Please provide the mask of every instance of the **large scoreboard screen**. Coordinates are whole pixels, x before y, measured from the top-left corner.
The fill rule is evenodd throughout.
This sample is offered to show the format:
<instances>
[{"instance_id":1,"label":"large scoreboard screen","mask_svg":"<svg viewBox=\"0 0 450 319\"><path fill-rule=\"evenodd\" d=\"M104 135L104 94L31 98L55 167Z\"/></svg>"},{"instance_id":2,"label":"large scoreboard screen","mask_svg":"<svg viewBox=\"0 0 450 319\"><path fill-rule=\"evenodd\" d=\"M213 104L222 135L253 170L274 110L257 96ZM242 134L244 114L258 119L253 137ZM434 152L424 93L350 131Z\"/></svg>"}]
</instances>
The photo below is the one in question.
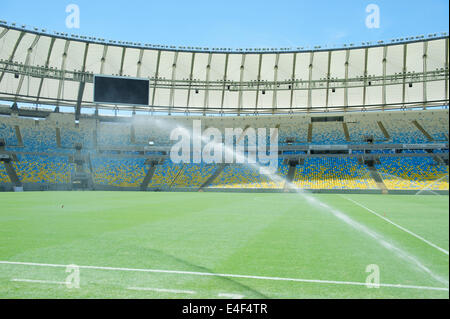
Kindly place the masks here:
<instances>
[{"instance_id":1,"label":"large scoreboard screen","mask_svg":"<svg viewBox=\"0 0 450 319\"><path fill-rule=\"evenodd\" d=\"M118 77L102 76L96 75L94 78L94 103L120 104L135 105L149 105L149 80L143 79L135 79L123 77Z\"/></svg>"}]
</instances>

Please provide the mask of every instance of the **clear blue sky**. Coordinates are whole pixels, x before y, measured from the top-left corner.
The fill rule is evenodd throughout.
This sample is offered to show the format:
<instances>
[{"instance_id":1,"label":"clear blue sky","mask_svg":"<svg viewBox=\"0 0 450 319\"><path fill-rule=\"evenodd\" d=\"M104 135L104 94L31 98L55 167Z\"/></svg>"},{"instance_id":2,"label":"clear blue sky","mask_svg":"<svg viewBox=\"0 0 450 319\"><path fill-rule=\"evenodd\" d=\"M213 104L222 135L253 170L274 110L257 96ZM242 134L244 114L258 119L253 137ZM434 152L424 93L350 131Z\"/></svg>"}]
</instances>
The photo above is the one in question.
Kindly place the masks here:
<instances>
[{"instance_id":1,"label":"clear blue sky","mask_svg":"<svg viewBox=\"0 0 450 319\"><path fill-rule=\"evenodd\" d=\"M389 40L393 38L449 31L449 5L448 0L312 0L186 0L129 0L125 1L83 0L34 0L20 1L2 0L0 19L21 24L46 28L53 31L61 31L110 39L147 43L188 46L245 48L288 47L323 45L333 46L345 43L382 40ZM80 29L67 29L65 22L67 15L65 11L67 5L73 3L80 7ZM365 24L367 4L378 4L380 11L380 29L368 29Z\"/></svg>"}]
</instances>

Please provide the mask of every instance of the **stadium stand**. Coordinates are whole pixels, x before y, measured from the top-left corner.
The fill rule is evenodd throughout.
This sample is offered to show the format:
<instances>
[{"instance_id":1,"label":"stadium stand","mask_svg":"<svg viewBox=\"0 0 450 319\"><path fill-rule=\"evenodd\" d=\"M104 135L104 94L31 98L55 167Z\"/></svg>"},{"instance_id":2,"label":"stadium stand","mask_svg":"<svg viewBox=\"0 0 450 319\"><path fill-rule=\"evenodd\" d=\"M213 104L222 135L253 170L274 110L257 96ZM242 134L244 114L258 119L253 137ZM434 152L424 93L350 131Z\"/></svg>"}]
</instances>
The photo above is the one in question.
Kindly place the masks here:
<instances>
[{"instance_id":1,"label":"stadium stand","mask_svg":"<svg viewBox=\"0 0 450 319\"><path fill-rule=\"evenodd\" d=\"M268 177L260 173L258 168L236 164L228 165L210 186L213 188L238 188L247 189L251 188L272 189L280 189L284 187L284 183L272 180ZM287 165L282 165L280 161L278 168L277 175L284 178L287 173Z\"/></svg>"},{"instance_id":2,"label":"stadium stand","mask_svg":"<svg viewBox=\"0 0 450 319\"><path fill-rule=\"evenodd\" d=\"M18 145L18 143L13 125L10 125L8 121L9 117L2 117L0 121L0 137L4 138L6 145Z\"/></svg>"},{"instance_id":3,"label":"stadium stand","mask_svg":"<svg viewBox=\"0 0 450 319\"><path fill-rule=\"evenodd\" d=\"M170 160L166 160L162 165L158 165L156 169L153 177L149 185L149 188L163 188L171 185L182 169L182 165L175 165L170 162Z\"/></svg>"},{"instance_id":4,"label":"stadium stand","mask_svg":"<svg viewBox=\"0 0 450 319\"><path fill-rule=\"evenodd\" d=\"M16 115L0 117L0 137L5 143L4 150L17 154L17 160L12 163L21 181L26 184L67 184L71 182L71 177L82 168L83 172L92 175L93 183L98 186L120 187L134 189L141 185L149 167L144 156L149 141L158 146L171 146L174 142L169 139L172 128L180 126L192 130L192 119L186 117L172 118L141 116L128 120L114 117L100 120L87 117L75 124L73 114L52 113L45 118L20 117ZM425 111L356 113L344 114L343 121L311 122L311 116L272 116L253 118L228 117L224 118L208 118L203 121L203 127L216 127L223 132L226 127L279 127L279 146L294 145L300 146L319 145L327 149L327 145L380 145L392 143L407 144L448 143L448 110L443 110ZM225 165L213 180L208 179L216 172L217 164L173 164L168 158L156 167L147 189L190 189L197 190L203 187L214 189L281 189L285 188L284 182L275 181L259 172L258 168L239 164ZM300 188L318 190L372 190L380 188L361 158L366 152L355 150L350 155L310 156L306 148L302 151L286 151L282 154L303 155L305 160L294 168L292 183ZM419 190L425 188L433 190L448 190L448 163L443 162L441 156L448 154L448 150L433 149L433 155L426 156L425 150L397 153L390 149L374 149L370 153L379 156L376 168L388 190ZM288 176L289 167L280 157L276 175L284 179ZM10 182L4 166L0 164L0 183L6 185ZM82 160L77 170L76 157ZM422 155L418 157L406 156L416 153ZM348 134L346 134L343 122L347 126Z\"/></svg>"},{"instance_id":5,"label":"stadium stand","mask_svg":"<svg viewBox=\"0 0 450 319\"><path fill-rule=\"evenodd\" d=\"M67 159L63 157L24 155L19 155L19 162L14 162L13 165L21 181L25 183L37 183L41 184L50 183L52 184L69 183L70 179L70 171L72 168ZM0 167L0 183L9 183L9 179L5 169L2 164Z\"/></svg>"},{"instance_id":6,"label":"stadium stand","mask_svg":"<svg viewBox=\"0 0 450 319\"><path fill-rule=\"evenodd\" d=\"M344 134L342 123L338 122L327 122L323 123L313 123L312 140L312 144L346 144L346 140Z\"/></svg>"},{"instance_id":7,"label":"stadium stand","mask_svg":"<svg viewBox=\"0 0 450 319\"><path fill-rule=\"evenodd\" d=\"M376 189L377 187L374 181L371 177L368 170L364 165L360 165L355 157L349 158L336 158L331 157L327 158L310 158L306 159L304 165L298 166L295 175L294 184L303 189Z\"/></svg>"},{"instance_id":8,"label":"stadium stand","mask_svg":"<svg viewBox=\"0 0 450 319\"><path fill-rule=\"evenodd\" d=\"M145 175L144 165L145 159L116 159L99 157L92 160L93 170L93 178L95 183L99 184L124 187L138 187L142 182Z\"/></svg>"},{"instance_id":9,"label":"stadium stand","mask_svg":"<svg viewBox=\"0 0 450 319\"><path fill-rule=\"evenodd\" d=\"M400 158L386 157L380 157L381 164L376 166L382 177L384 182L388 189L415 190L427 189L432 190L448 190L449 185L448 176L449 170L447 165L437 165L432 157L404 157Z\"/></svg>"},{"instance_id":10,"label":"stadium stand","mask_svg":"<svg viewBox=\"0 0 450 319\"><path fill-rule=\"evenodd\" d=\"M413 191L424 187L448 191L448 58L448 35L441 33L402 39L388 43L365 43L328 49L261 49L252 52L240 49L181 48L121 43L93 37L80 37L2 21L0 28L2 43L0 54L0 101L9 105L0 106L0 187L7 190L47 186L54 189L65 188L148 190L179 190L255 189L285 191L290 182L298 187L312 190ZM258 167L231 163L217 165L204 162L173 163L168 156L172 144L171 134L176 127L191 132L197 119L202 122L202 129L215 128L223 134L225 129L278 128L278 167L275 178L260 173ZM119 99L104 101L96 99L98 74L130 84L130 76L147 84L150 92L136 105L136 92L131 89ZM234 141L250 144L246 132L235 135ZM257 144L269 146L270 136Z\"/></svg>"}]
</instances>

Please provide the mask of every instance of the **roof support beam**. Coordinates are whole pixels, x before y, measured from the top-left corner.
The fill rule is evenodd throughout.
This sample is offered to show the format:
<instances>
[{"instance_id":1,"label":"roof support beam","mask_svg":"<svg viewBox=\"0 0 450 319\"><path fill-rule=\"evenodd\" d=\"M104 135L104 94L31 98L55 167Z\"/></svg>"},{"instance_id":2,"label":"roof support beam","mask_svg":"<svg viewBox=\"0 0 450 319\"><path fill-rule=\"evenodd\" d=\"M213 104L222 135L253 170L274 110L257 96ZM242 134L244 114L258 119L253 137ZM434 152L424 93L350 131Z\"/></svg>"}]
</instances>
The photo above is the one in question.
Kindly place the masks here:
<instances>
[{"instance_id":1,"label":"roof support beam","mask_svg":"<svg viewBox=\"0 0 450 319\"><path fill-rule=\"evenodd\" d=\"M45 65L45 68L48 68L52 51L56 38L51 38L51 42L50 43L49 48ZM42 77L40 82L37 95L36 103L38 105L41 92L43 86L43 82L45 78L46 77Z\"/></svg>"},{"instance_id":2,"label":"roof support beam","mask_svg":"<svg viewBox=\"0 0 450 319\"><path fill-rule=\"evenodd\" d=\"M83 73L85 72L86 68L86 64L88 53L89 47L89 43L86 43L85 47L85 51L84 51L82 67L81 69Z\"/></svg>"},{"instance_id":3,"label":"roof support beam","mask_svg":"<svg viewBox=\"0 0 450 319\"><path fill-rule=\"evenodd\" d=\"M123 69L124 61L126 53L126 47L123 47L122 51L121 60L120 68L119 73L120 76L123 76Z\"/></svg>"},{"instance_id":4,"label":"roof support beam","mask_svg":"<svg viewBox=\"0 0 450 319\"><path fill-rule=\"evenodd\" d=\"M6 36L6 34L9 30L10 29L5 29L1 32L3 33L0 33L0 39L2 39L5 34Z\"/></svg>"},{"instance_id":5,"label":"roof support beam","mask_svg":"<svg viewBox=\"0 0 450 319\"><path fill-rule=\"evenodd\" d=\"M61 67L62 75L62 76L59 82L58 92L56 105L59 106L59 102L61 98L62 92L64 88L64 74L66 62L67 54L70 43L70 41L68 40L66 40L64 50L62 57Z\"/></svg>"},{"instance_id":6,"label":"roof support beam","mask_svg":"<svg viewBox=\"0 0 450 319\"><path fill-rule=\"evenodd\" d=\"M274 87L272 99L272 115L274 114L277 107L277 101L278 77L278 71L279 57L279 53L276 54L276 59L274 69Z\"/></svg>"},{"instance_id":7,"label":"roof support beam","mask_svg":"<svg viewBox=\"0 0 450 319\"><path fill-rule=\"evenodd\" d=\"M191 61L189 79L188 92L187 96L186 107L185 113L189 112L190 101L192 84L193 80L193 72L195 60L195 52L193 52L191 57Z\"/></svg>"},{"instance_id":8,"label":"roof support beam","mask_svg":"<svg viewBox=\"0 0 450 319\"><path fill-rule=\"evenodd\" d=\"M368 68L367 70L368 64L368 48L365 48L364 61L364 77L363 96L363 111L367 110L365 109L367 97L367 84Z\"/></svg>"},{"instance_id":9,"label":"roof support beam","mask_svg":"<svg viewBox=\"0 0 450 319\"><path fill-rule=\"evenodd\" d=\"M174 55L173 63L172 65L172 69L171 82L172 80L170 91L169 102L169 106L168 115L171 115L172 109L174 105L174 97L175 93L174 80L176 76L176 68L178 57L178 51L176 51Z\"/></svg>"},{"instance_id":10,"label":"roof support beam","mask_svg":"<svg viewBox=\"0 0 450 319\"><path fill-rule=\"evenodd\" d=\"M238 96L238 106L237 115L240 116L241 108L242 110L243 91L242 89L243 85L243 79L244 75L245 63L246 54L242 54L241 60L240 73L239 87Z\"/></svg>"},{"instance_id":11,"label":"roof support beam","mask_svg":"<svg viewBox=\"0 0 450 319\"><path fill-rule=\"evenodd\" d=\"M403 108L405 108L406 96L406 81L407 69L406 65L407 57L407 46L405 43L403 46L403 66L402 71L403 75L402 86L402 100Z\"/></svg>"},{"instance_id":12,"label":"roof support beam","mask_svg":"<svg viewBox=\"0 0 450 319\"><path fill-rule=\"evenodd\" d=\"M136 73L136 77L139 78L141 77L142 59L143 59L144 49L140 49L139 56L137 63ZM135 115L135 111L136 109L134 106L133 108L133 115Z\"/></svg>"},{"instance_id":13,"label":"roof support beam","mask_svg":"<svg viewBox=\"0 0 450 319\"><path fill-rule=\"evenodd\" d=\"M161 56L161 52L162 51L158 50L156 68L154 78L154 83L152 95L151 110L152 114L154 110L154 109L156 93L156 88L158 80L159 74L160 60Z\"/></svg>"},{"instance_id":14,"label":"roof support beam","mask_svg":"<svg viewBox=\"0 0 450 319\"><path fill-rule=\"evenodd\" d=\"M293 53L293 61L291 77L291 81L290 98L290 113L292 113L293 105L294 93L295 79L296 61L297 57L297 53Z\"/></svg>"},{"instance_id":15,"label":"roof support beam","mask_svg":"<svg viewBox=\"0 0 450 319\"><path fill-rule=\"evenodd\" d=\"M103 49L103 52L101 60L100 70L100 74L104 74L104 67L107 55L108 50L108 46L106 44Z\"/></svg>"},{"instance_id":16,"label":"roof support beam","mask_svg":"<svg viewBox=\"0 0 450 319\"><path fill-rule=\"evenodd\" d=\"M33 50L37 43L40 38L40 35L36 35L35 38L30 46L27 51L27 54L24 65L27 66L29 65L30 57ZM16 98L20 91L25 77L24 73L20 78L16 91Z\"/></svg>"},{"instance_id":17,"label":"roof support beam","mask_svg":"<svg viewBox=\"0 0 450 319\"><path fill-rule=\"evenodd\" d=\"M8 60L9 62L13 62L12 61L15 55L17 49L19 45L25 34L25 32L21 32L15 44ZM0 82L1 82L4 76L5 72L4 70L0 76Z\"/></svg>"},{"instance_id":18,"label":"roof support beam","mask_svg":"<svg viewBox=\"0 0 450 319\"><path fill-rule=\"evenodd\" d=\"M258 68L258 72L256 82L257 80L257 85L255 101L255 113L256 115L258 111L259 101L259 95L260 89L261 75L262 57L264 55L260 54L259 57Z\"/></svg>"},{"instance_id":19,"label":"roof support beam","mask_svg":"<svg viewBox=\"0 0 450 319\"><path fill-rule=\"evenodd\" d=\"M385 108L386 102L386 76L387 60L387 56L388 46L384 46L383 49L383 61L382 59L383 70L382 91L382 110L386 109Z\"/></svg>"},{"instance_id":20,"label":"roof support beam","mask_svg":"<svg viewBox=\"0 0 450 319\"><path fill-rule=\"evenodd\" d=\"M206 68L206 85L204 97L204 101L203 106L204 104L203 112L204 117L206 115L206 111L209 106L209 88L210 74L212 57L212 53L209 53L208 58L208 60Z\"/></svg>"},{"instance_id":21,"label":"roof support beam","mask_svg":"<svg viewBox=\"0 0 450 319\"><path fill-rule=\"evenodd\" d=\"M83 75L83 78L79 85L77 100L75 111L75 120L79 120L80 119L82 100L83 95L85 86L85 79ZM86 43L85 48L82 67L82 72L85 72L86 64L88 53L89 47L89 43Z\"/></svg>"},{"instance_id":22,"label":"roof support beam","mask_svg":"<svg viewBox=\"0 0 450 319\"><path fill-rule=\"evenodd\" d=\"M423 42L423 64L424 80L422 84L423 86L423 109L425 110L427 107L426 103L427 101L427 84L426 80L427 64L428 45L428 41L424 41L426 42Z\"/></svg>"},{"instance_id":23,"label":"roof support beam","mask_svg":"<svg viewBox=\"0 0 450 319\"><path fill-rule=\"evenodd\" d=\"M227 73L229 57L229 56L228 52L225 57L224 75L223 80L223 84L221 100L221 114L223 114L223 110L225 97L225 91L227 84Z\"/></svg>"},{"instance_id":24,"label":"roof support beam","mask_svg":"<svg viewBox=\"0 0 450 319\"><path fill-rule=\"evenodd\" d=\"M329 51L328 53L327 72L326 79L327 77L326 90L326 102L325 104L326 112L328 112L329 100L329 89L330 85L331 69L331 63L332 51Z\"/></svg>"},{"instance_id":25,"label":"roof support beam","mask_svg":"<svg viewBox=\"0 0 450 319\"><path fill-rule=\"evenodd\" d=\"M347 111L348 105L348 73L349 61L350 51L348 48L346 51L345 66L344 64L345 72L345 78L344 97L344 111Z\"/></svg>"},{"instance_id":26,"label":"roof support beam","mask_svg":"<svg viewBox=\"0 0 450 319\"><path fill-rule=\"evenodd\" d=\"M139 78L141 77L142 62L144 51L144 49L141 49L139 53L139 61L138 59L137 66L136 77Z\"/></svg>"},{"instance_id":27,"label":"roof support beam","mask_svg":"<svg viewBox=\"0 0 450 319\"><path fill-rule=\"evenodd\" d=\"M314 55L314 51L311 51L310 54L309 74L308 83L308 88L307 107L307 113L310 113L312 106L312 77L313 67Z\"/></svg>"}]
</instances>

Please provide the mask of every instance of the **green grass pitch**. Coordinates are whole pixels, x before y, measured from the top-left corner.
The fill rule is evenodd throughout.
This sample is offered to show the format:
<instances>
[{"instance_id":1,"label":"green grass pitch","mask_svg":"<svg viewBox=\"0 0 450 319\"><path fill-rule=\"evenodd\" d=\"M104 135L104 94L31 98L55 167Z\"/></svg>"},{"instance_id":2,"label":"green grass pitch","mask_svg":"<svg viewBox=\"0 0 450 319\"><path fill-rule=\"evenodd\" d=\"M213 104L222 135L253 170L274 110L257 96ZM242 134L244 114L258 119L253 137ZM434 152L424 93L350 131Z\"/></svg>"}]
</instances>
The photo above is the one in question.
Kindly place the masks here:
<instances>
[{"instance_id":1,"label":"green grass pitch","mask_svg":"<svg viewBox=\"0 0 450 319\"><path fill-rule=\"evenodd\" d=\"M311 195L316 199L338 210L398 248L409 257L404 258L380 243L378 239L352 227L323 207L311 205L297 194L98 192L27 192L23 193L0 193L0 298L297 298L449 298L448 284L449 272L449 196L369 195ZM378 265L381 287L375 288L366 287L366 278L374 273L366 272L367 265ZM71 264L79 266L79 288L70 288L65 284L67 277L75 274L65 267ZM420 269L413 260L418 261L443 280L438 280L428 272Z\"/></svg>"}]
</instances>

